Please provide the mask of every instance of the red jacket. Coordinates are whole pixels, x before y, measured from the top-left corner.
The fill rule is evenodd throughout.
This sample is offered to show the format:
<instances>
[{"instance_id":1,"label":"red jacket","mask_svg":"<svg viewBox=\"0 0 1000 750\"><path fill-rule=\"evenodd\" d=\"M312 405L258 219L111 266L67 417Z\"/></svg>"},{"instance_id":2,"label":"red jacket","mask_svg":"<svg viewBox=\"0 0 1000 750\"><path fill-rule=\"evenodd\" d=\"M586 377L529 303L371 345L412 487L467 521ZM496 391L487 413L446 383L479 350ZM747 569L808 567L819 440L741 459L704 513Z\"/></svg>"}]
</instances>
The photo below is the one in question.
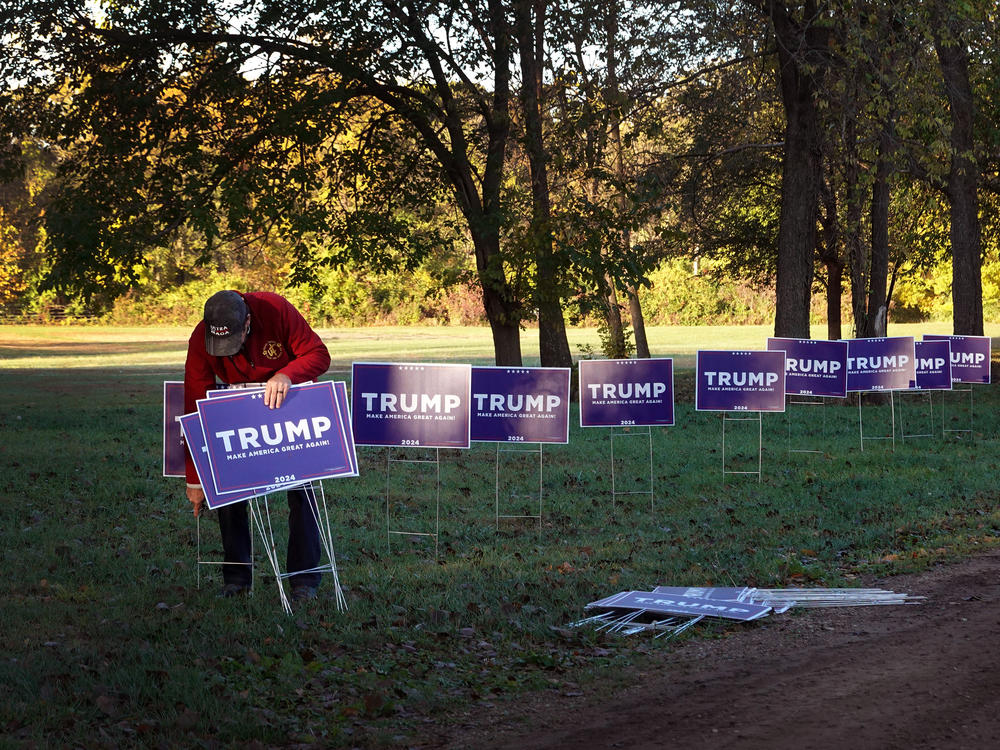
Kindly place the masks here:
<instances>
[{"instance_id":1,"label":"red jacket","mask_svg":"<svg viewBox=\"0 0 1000 750\"><path fill-rule=\"evenodd\" d=\"M293 384L314 380L328 369L331 359L328 349L295 307L280 295L267 292L250 292L242 295L248 306L251 318L250 331L242 349L235 355L224 357L209 356L205 347L205 325L203 320L196 326L189 340L185 369L184 390L185 413L196 412L196 401L205 397L208 390L217 384L264 383L277 373L287 374ZM189 485L201 485L189 454L185 473Z\"/></svg>"}]
</instances>

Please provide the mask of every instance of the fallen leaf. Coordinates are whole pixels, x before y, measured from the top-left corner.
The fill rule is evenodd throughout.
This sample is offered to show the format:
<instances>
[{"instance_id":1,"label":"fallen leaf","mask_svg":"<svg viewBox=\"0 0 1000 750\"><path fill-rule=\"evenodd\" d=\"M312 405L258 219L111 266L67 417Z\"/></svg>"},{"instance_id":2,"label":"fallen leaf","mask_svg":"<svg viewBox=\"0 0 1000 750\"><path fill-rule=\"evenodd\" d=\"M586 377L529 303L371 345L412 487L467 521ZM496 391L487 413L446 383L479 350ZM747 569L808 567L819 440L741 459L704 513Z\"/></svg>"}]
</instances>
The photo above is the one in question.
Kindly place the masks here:
<instances>
[{"instance_id":1,"label":"fallen leaf","mask_svg":"<svg viewBox=\"0 0 1000 750\"><path fill-rule=\"evenodd\" d=\"M96 698L95 702L99 710L100 710L105 714L114 717L118 712L118 702L113 696L102 694Z\"/></svg>"}]
</instances>

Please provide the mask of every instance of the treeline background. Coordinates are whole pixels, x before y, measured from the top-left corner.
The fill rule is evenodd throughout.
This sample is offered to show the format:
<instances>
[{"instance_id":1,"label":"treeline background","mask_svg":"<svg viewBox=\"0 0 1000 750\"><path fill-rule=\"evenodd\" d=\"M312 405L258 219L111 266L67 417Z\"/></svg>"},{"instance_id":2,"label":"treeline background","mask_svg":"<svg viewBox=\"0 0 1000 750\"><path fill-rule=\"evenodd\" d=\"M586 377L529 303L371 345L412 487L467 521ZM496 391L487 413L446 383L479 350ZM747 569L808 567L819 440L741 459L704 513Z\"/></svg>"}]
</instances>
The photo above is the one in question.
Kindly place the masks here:
<instances>
[{"instance_id":1,"label":"treeline background","mask_svg":"<svg viewBox=\"0 0 1000 750\"><path fill-rule=\"evenodd\" d=\"M193 323L206 296L222 287L283 290L317 325L486 324L483 292L499 288L510 309L492 321L530 326L554 297L568 323L607 325L608 313L634 291L647 324L762 324L775 319L779 235L783 205L783 164L795 139L789 73L809 83L798 92L811 108L811 154L822 163L814 228L800 227L812 265L812 322L841 316L863 334L887 295L889 323L951 318L954 164L973 163L984 320L1000 322L1000 176L1000 44L995 3L982 1L753 3L431 2L318 3L280 17L255 7L230 16L224 4L104 4L31 0L1 21L3 94L0 187L0 305L9 319L85 316L119 324ZM448 158L469 157L469 185L485 202L496 117L508 117L509 138L497 139L505 160L491 210L471 219L450 178ZM950 71L962 73L971 93L971 150L959 151ZM499 247L484 264L472 236L486 222L496 222ZM393 102L428 104L426 133L409 109ZM486 111L502 85L511 89L503 111ZM543 166L547 191L536 191Z\"/></svg>"},{"instance_id":2,"label":"treeline background","mask_svg":"<svg viewBox=\"0 0 1000 750\"><path fill-rule=\"evenodd\" d=\"M194 325L200 318L203 301L219 288L280 290L318 326L357 327L368 325L487 325L479 292L473 285L458 283L445 288L424 268L411 273L358 273L345 269L329 270L315 286L288 286L281 277L264 278L252 269L204 273L204 277L159 290L154 284L139 286L116 299L110 309L95 315L81 300L63 303L57 294L33 290L8 308L8 321L97 322L119 325ZM681 259L667 261L649 274L649 284L638 291L648 325L766 325L773 322L775 299L773 285L748 282L719 271ZM890 313L893 323L951 320L951 266L944 261L936 267L899 282ZM990 262L983 267L985 322L1000 323L1000 263ZM577 306L568 310L569 322L574 325L601 326L600 316ZM817 297L813 302L813 323L826 323L825 301ZM845 304L843 315L848 319L850 311Z\"/></svg>"}]
</instances>

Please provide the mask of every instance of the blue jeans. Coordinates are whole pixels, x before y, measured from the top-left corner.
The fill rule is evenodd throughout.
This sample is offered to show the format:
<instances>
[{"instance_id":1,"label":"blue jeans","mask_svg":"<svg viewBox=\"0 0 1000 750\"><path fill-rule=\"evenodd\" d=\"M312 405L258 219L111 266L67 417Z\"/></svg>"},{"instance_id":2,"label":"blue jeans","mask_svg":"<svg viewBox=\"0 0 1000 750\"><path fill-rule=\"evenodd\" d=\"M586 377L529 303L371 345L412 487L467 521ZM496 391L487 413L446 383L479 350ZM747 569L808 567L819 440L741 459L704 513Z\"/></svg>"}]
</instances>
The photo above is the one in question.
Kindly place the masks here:
<instances>
[{"instance_id":1,"label":"blue jeans","mask_svg":"<svg viewBox=\"0 0 1000 750\"><path fill-rule=\"evenodd\" d=\"M311 486L288 490L287 497L289 509L289 528L286 563L286 570L291 573L302 570L311 570L319 565L321 550L317 521L318 511L314 494ZM245 501L221 507L217 510L224 554L223 578L225 584L250 585L252 580L251 551L251 534ZM293 575L290 579L292 586L318 586L321 578L319 571Z\"/></svg>"}]
</instances>

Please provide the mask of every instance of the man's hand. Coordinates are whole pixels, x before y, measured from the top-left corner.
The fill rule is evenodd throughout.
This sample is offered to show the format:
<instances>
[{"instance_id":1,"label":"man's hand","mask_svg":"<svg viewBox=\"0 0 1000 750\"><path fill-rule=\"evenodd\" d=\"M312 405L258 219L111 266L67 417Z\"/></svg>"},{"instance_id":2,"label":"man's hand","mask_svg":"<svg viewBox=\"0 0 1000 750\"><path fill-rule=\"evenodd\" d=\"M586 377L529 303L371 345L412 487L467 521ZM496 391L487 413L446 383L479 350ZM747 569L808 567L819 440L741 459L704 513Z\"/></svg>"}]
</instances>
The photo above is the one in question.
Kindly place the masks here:
<instances>
[{"instance_id":1,"label":"man's hand","mask_svg":"<svg viewBox=\"0 0 1000 750\"><path fill-rule=\"evenodd\" d=\"M192 487L190 486L186 488L187 499L192 503L194 516L197 518L205 507L206 500L204 492L201 487Z\"/></svg>"},{"instance_id":2,"label":"man's hand","mask_svg":"<svg viewBox=\"0 0 1000 750\"><path fill-rule=\"evenodd\" d=\"M288 394L291 383L290 378L286 375L278 373L265 383L264 398L265 404L271 409L276 409L281 406Z\"/></svg>"}]
</instances>

